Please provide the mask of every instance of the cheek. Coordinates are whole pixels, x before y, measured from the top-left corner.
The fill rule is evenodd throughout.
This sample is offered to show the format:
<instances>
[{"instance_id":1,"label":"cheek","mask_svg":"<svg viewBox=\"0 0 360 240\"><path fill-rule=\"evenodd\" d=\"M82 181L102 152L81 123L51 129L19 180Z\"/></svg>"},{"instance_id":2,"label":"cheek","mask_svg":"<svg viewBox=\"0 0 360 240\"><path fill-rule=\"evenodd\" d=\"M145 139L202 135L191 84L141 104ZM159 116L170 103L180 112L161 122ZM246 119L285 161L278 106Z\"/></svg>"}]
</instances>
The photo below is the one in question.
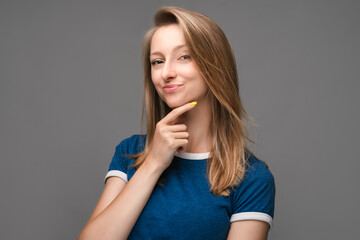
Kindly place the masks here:
<instances>
[{"instance_id":1,"label":"cheek","mask_svg":"<svg viewBox=\"0 0 360 240\"><path fill-rule=\"evenodd\" d=\"M200 72L200 71L194 63L193 63L189 66L187 66L183 68L182 69L183 76L190 80L197 80L202 79Z\"/></svg>"},{"instance_id":2,"label":"cheek","mask_svg":"<svg viewBox=\"0 0 360 240\"><path fill-rule=\"evenodd\" d=\"M161 98L162 98L161 93L161 83L158 76L157 78L156 75L156 74L151 73L151 79L154 89L155 87L156 92L160 97Z\"/></svg>"},{"instance_id":3,"label":"cheek","mask_svg":"<svg viewBox=\"0 0 360 240\"><path fill-rule=\"evenodd\" d=\"M206 85L205 81L202 77L200 73L196 70L193 70L189 71L183 73L187 75L186 76L189 82L193 82L192 83L197 85L199 87L205 87Z\"/></svg>"},{"instance_id":4,"label":"cheek","mask_svg":"<svg viewBox=\"0 0 360 240\"><path fill-rule=\"evenodd\" d=\"M196 81L196 87L197 87L199 91L206 91L208 90L208 86L206 82L199 73L196 77L195 83Z\"/></svg>"},{"instance_id":5,"label":"cheek","mask_svg":"<svg viewBox=\"0 0 360 240\"><path fill-rule=\"evenodd\" d=\"M197 77L197 75L199 75L198 71L195 68L191 67L183 67L181 70L182 75L187 78L189 79L193 79Z\"/></svg>"},{"instance_id":6,"label":"cheek","mask_svg":"<svg viewBox=\"0 0 360 240\"><path fill-rule=\"evenodd\" d=\"M150 74L152 82L154 82L154 75L155 75L153 70L152 69L150 73L152 74Z\"/></svg>"},{"instance_id":7,"label":"cheek","mask_svg":"<svg viewBox=\"0 0 360 240\"><path fill-rule=\"evenodd\" d=\"M152 83L153 83L156 88L159 83L159 79L154 71L151 71L151 77Z\"/></svg>"}]
</instances>

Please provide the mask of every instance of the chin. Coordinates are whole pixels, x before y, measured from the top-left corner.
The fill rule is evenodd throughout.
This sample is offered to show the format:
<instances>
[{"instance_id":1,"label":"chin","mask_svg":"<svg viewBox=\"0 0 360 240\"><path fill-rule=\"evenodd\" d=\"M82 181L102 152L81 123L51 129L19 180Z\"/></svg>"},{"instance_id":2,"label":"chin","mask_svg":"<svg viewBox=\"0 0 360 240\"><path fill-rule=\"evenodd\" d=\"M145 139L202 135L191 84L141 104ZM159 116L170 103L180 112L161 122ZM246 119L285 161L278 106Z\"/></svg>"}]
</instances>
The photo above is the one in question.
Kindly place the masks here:
<instances>
[{"instance_id":1,"label":"chin","mask_svg":"<svg viewBox=\"0 0 360 240\"><path fill-rule=\"evenodd\" d=\"M172 103L174 104L166 103L168 107L172 109L182 106L184 104L178 104Z\"/></svg>"},{"instance_id":2,"label":"chin","mask_svg":"<svg viewBox=\"0 0 360 240\"><path fill-rule=\"evenodd\" d=\"M181 106L187 103L188 102L182 101L164 101L167 105L169 108L173 109Z\"/></svg>"},{"instance_id":3,"label":"chin","mask_svg":"<svg viewBox=\"0 0 360 240\"><path fill-rule=\"evenodd\" d=\"M200 101L200 99L194 98L185 97L177 96L169 96L166 98L162 98L165 104L166 103L169 108L173 109L181 106L187 103L189 103L195 101Z\"/></svg>"}]
</instances>

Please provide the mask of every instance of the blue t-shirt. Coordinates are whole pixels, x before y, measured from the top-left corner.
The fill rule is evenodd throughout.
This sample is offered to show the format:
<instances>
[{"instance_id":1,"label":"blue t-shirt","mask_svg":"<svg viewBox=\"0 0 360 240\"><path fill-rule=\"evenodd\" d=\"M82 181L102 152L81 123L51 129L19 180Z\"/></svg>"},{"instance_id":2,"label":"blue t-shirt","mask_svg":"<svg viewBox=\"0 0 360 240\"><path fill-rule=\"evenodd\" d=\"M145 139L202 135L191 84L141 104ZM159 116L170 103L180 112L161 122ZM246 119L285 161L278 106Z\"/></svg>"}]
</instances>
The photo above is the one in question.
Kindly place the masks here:
<instances>
[{"instance_id":1,"label":"blue t-shirt","mask_svg":"<svg viewBox=\"0 0 360 240\"><path fill-rule=\"evenodd\" d=\"M128 239L217 239L226 239L231 222L243 220L258 220L267 222L271 226L274 213L275 184L273 176L264 163L251 154L248 160L249 166L246 167L246 173L245 177L234 190L230 190L230 195L226 197L222 196L214 196L210 191L206 170L209 153L176 153L172 162L162 175L163 185L157 184L131 232ZM134 164L134 160L125 156L141 152L145 148L146 135L135 135L122 141L117 147L105 179L115 176L128 182L137 170L129 167Z\"/></svg>"}]
</instances>

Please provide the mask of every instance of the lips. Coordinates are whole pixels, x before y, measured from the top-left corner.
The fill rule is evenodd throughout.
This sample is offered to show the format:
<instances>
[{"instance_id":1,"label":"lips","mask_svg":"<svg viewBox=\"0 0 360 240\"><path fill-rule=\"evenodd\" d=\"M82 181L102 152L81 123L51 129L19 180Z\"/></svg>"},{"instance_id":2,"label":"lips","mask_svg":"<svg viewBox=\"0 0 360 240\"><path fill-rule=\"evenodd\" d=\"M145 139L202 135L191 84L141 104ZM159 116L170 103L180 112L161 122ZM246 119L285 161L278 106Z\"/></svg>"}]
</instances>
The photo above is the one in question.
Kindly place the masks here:
<instances>
[{"instance_id":1,"label":"lips","mask_svg":"<svg viewBox=\"0 0 360 240\"><path fill-rule=\"evenodd\" d=\"M184 85L182 84L167 84L169 85L165 85L163 88L164 92L169 93L174 92L178 89Z\"/></svg>"}]
</instances>

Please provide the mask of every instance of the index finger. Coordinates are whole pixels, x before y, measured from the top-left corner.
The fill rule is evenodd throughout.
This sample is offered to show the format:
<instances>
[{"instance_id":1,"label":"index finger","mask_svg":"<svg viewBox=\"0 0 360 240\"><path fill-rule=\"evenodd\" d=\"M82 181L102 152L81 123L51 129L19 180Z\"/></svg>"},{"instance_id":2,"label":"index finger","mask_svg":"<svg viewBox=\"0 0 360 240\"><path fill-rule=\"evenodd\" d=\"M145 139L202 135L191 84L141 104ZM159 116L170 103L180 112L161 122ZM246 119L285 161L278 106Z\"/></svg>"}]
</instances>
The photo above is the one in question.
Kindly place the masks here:
<instances>
[{"instance_id":1,"label":"index finger","mask_svg":"<svg viewBox=\"0 0 360 240\"><path fill-rule=\"evenodd\" d=\"M174 109L161 120L166 124L169 124L175 121L179 116L188 111L192 109L197 103L198 102L190 102L192 103L188 103Z\"/></svg>"}]
</instances>

